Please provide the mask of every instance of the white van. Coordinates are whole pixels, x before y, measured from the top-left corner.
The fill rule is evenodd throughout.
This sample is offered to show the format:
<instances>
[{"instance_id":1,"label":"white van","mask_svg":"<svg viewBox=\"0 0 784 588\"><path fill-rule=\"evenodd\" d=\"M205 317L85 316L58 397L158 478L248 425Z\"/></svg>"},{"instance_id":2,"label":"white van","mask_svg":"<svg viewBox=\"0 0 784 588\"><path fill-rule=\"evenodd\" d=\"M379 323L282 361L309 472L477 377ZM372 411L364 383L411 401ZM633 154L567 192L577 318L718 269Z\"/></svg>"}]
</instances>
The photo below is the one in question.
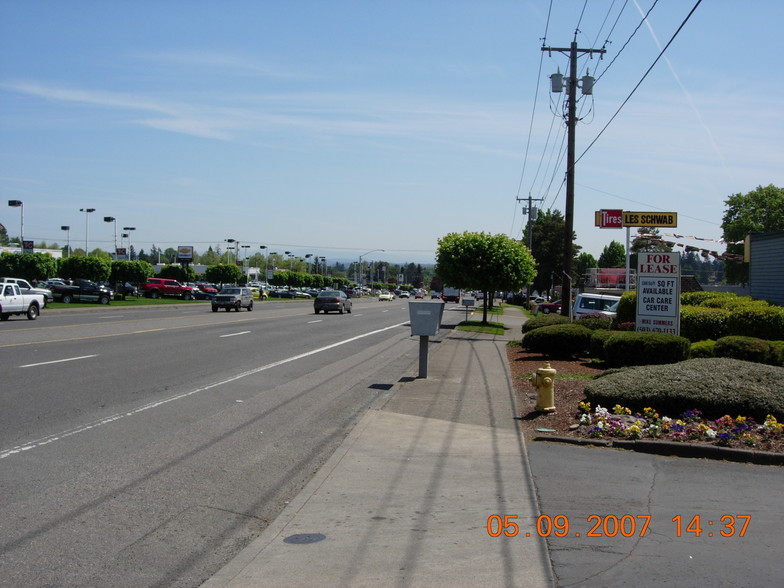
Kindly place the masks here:
<instances>
[{"instance_id":1,"label":"white van","mask_svg":"<svg viewBox=\"0 0 784 588\"><path fill-rule=\"evenodd\" d=\"M582 293L577 296L572 309L572 318L577 319L586 314L596 313L610 317L615 317L618 303L620 299L619 296L604 294Z\"/></svg>"}]
</instances>

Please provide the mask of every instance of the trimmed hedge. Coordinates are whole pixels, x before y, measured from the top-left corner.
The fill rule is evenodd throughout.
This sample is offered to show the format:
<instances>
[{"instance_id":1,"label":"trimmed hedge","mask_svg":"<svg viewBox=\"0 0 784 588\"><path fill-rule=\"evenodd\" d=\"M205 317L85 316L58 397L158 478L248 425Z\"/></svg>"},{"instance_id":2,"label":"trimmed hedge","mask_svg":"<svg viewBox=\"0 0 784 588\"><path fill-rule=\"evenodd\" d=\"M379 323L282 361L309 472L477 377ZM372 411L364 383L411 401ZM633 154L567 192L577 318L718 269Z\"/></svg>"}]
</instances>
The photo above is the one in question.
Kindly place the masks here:
<instances>
[{"instance_id":1,"label":"trimmed hedge","mask_svg":"<svg viewBox=\"0 0 784 588\"><path fill-rule=\"evenodd\" d=\"M593 330L591 334L591 338L589 342L588 351L588 355L593 358L604 360L605 356L604 347L607 340L617 332L609 330Z\"/></svg>"},{"instance_id":2,"label":"trimmed hedge","mask_svg":"<svg viewBox=\"0 0 784 588\"><path fill-rule=\"evenodd\" d=\"M622 294L616 310L616 322L621 323L636 322L637 292L633 290L631 291L627 291Z\"/></svg>"},{"instance_id":3,"label":"trimmed hedge","mask_svg":"<svg viewBox=\"0 0 784 588\"><path fill-rule=\"evenodd\" d=\"M626 366L673 363L688 359L690 348L690 342L686 338L670 334L642 332L617 332L606 340L604 347L605 358L609 365L616 366Z\"/></svg>"},{"instance_id":4,"label":"trimmed hedge","mask_svg":"<svg viewBox=\"0 0 784 588\"><path fill-rule=\"evenodd\" d=\"M759 306L745 306L731 310L727 322L728 334L755 337L770 340L784 340L784 307L772 306L763 307Z\"/></svg>"},{"instance_id":5,"label":"trimmed hedge","mask_svg":"<svg viewBox=\"0 0 784 588\"><path fill-rule=\"evenodd\" d=\"M709 308L698 306L681 306L680 329L681 336L685 337L694 342L710 339L716 340L729 334L727 325L729 316L729 312L725 309Z\"/></svg>"},{"instance_id":6,"label":"trimmed hedge","mask_svg":"<svg viewBox=\"0 0 784 588\"><path fill-rule=\"evenodd\" d=\"M585 353L589 346L592 330L576 324L556 324L535 329L526 333L522 341L522 347L528 351L540 353L547 356L565 358Z\"/></svg>"},{"instance_id":7,"label":"trimmed hedge","mask_svg":"<svg viewBox=\"0 0 784 588\"><path fill-rule=\"evenodd\" d=\"M550 314L548 315L542 315L531 318L524 322L522 326L522 331L524 334L528 332L542 327L555 325L558 324L571 324L571 318L557 314Z\"/></svg>"},{"instance_id":8,"label":"trimmed hedge","mask_svg":"<svg viewBox=\"0 0 784 588\"><path fill-rule=\"evenodd\" d=\"M576 324L578 324L592 330L602 329L603 330L607 330L611 329L613 322L613 318L597 313L588 313L590 314L585 314L576 320Z\"/></svg>"},{"instance_id":9,"label":"trimmed hedge","mask_svg":"<svg viewBox=\"0 0 784 588\"><path fill-rule=\"evenodd\" d=\"M784 418L784 368L747 362L728 358L698 358L670 365L629 368L609 370L586 385L585 393L590 403L609 407L620 404L638 412L647 407L652 407L662 414L679 414L699 407L706 418L719 418L725 414L751 416L761 423L769 413L780 420Z\"/></svg>"},{"instance_id":10,"label":"trimmed hedge","mask_svg":"<svg viewBox=\"0 0 784 588\"><path fill-rule=\"evenodd\" d=\"M690 358L700 358L715 357L715 340L707 340L691 343L690 354Z\"/></svg>"},{"instance_id":11,"label":"trimmed hedge","mask_svg":"<svg viewBox=\"0 0 784 588\"><path fill-rule=\"evenodd\" d=\"M753 299L747 296L739 296L734 293L701 291L682 293L680 298L681 304L681 335L694 342L710 339L717 340L722 337L732 335L752 336L769 340L784 340L784 308L770 305L767 301ZM636 292L630 291L623 294L618 305L615 324L634 322L636 318Z\"/></svg>"},{"instance_id":12,"label":"trimmed hedge","mask_svg":"<svg viewBox=\"0 0 784 588\"><path fill-rule=\"evenodd\" d=\"M717 357L724 357L765 364L774 365L781 365L780 349L772 342L754 337L742 336L727 336L716 341L714 350Z\"/></svg>"}]
</instances>

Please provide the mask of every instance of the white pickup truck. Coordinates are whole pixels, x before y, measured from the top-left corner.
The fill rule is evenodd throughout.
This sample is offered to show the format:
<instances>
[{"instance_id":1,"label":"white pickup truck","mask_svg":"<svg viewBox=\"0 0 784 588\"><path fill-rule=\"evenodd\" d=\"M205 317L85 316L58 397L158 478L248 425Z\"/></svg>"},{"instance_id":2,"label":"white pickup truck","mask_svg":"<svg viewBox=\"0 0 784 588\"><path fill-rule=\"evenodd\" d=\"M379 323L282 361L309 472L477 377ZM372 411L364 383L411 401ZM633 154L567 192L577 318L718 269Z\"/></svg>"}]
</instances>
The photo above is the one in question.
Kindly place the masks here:
<instances>
[{"instance_id":1,"label":"white pickup truck","mask_svg":"<svg viewBox=\"0 0 784 588\"><path fill-rule=\"evenodd\" d=\"M5 282L0 284L0 320L7 321L11 315L21 315L25 314L29 320L34 320L38 317L40 310L45 304L44 294L23 294L17 284Z\"/></svg>"}]
</instances>

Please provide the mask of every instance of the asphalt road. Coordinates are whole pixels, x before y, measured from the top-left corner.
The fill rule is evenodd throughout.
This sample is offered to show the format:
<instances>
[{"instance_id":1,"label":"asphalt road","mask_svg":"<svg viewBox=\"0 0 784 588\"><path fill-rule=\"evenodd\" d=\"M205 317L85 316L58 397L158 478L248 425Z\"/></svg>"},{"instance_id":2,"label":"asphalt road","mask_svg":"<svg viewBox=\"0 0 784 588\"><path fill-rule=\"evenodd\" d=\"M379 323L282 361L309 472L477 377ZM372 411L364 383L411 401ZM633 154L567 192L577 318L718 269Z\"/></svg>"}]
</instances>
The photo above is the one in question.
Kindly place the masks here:
<instances>
[{"instance_id":1,"label":"asphalt road","mask_svg":"<svg viewBox=\"0 0 784 588\"><path fill-rule=\"evenodd\" d=\"M133 309L108 308L44 312L38 321L10 320L0 328L0 368L3 372L0 412L0 586L199 586L260 532L317 471L368 407L383 399L395 382L417 363L418 339L409 335L407 302L355 301L353 314L314 315L311 303L257 303L253 312L212 313L207 304ZM445 324L461 320L463 313L446 313Z\"/></svg>"}]
</instances>

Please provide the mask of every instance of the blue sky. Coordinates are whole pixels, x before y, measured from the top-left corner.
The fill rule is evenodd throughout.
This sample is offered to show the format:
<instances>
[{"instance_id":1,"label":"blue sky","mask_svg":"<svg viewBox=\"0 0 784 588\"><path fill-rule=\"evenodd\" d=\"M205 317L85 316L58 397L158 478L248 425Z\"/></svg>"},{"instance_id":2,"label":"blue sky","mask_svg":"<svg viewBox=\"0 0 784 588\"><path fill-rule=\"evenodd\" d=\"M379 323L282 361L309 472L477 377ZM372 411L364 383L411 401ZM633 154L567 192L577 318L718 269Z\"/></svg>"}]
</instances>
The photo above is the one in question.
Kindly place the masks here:
<instances>
[{"instance_id":1,"label":"blue sky","mask_svg":"<svg viewBox=\"0 0 784 588\"><path fill-rule=\"evenodd\" d=\"M89 245L111 250L114 228L101 218L112 215L120 226L135 226L134 247L194 245L199 252L232 238L251 246L340 259L383 248L369 257L395 262L432 262L438 238L450 232L482 231L520 238L525 218L517 198L545 198L544 207L565 210L564 163L557 156L566 132L560 114L563 96L549 93L549 74L568 68L566 56L541 52L542 44L567 48L576 34L579 47L608 48L604 60L580 58L579 65L598 77L593 96L581 98L577 142L575 225L578 244L597 257L611 240L624 242L624 231L595 229L593 212L602 208L679 212L678 234L719 240L725 198L766 184L784 185L784 113L780 39L784 10L781 0L704 0L636 92L587 151L694 6L696 0L660 0L634 36L633 31L655 0L560 0L548 1L350 1L0 0L0 190L3 198L24 201L25 238L66 244L61 225L71 225L71 246L84 246L86 206L97 209L89 218ZM20 214L3 203L0 218L12 237L19 234Z\"/></svg>"}]
</instances>

